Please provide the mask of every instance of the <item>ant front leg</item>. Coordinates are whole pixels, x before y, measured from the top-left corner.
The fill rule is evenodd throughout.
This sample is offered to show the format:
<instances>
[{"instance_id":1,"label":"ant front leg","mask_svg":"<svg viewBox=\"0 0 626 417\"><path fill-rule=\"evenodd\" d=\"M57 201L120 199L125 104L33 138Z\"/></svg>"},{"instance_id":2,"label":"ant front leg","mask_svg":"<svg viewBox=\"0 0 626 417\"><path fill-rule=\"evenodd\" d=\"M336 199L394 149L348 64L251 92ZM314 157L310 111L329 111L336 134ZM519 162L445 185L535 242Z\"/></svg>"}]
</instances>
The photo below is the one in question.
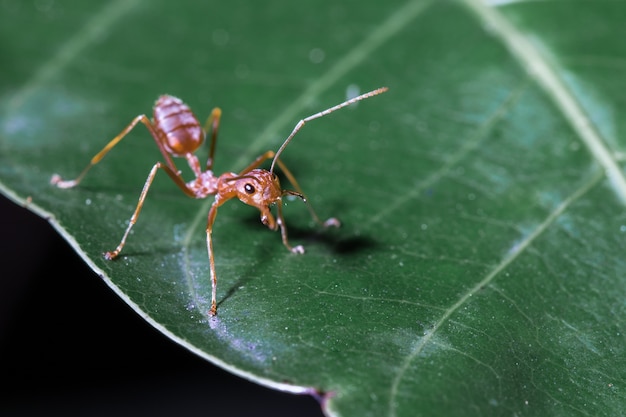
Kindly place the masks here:
<instances>
[{"instance_id":1,"label":"ant front leg","mask_svg":"<svg viewBox=\"0 0 626 417\"><path fill-rule=\"evenodd\" d=\"M277 205L277 223L280 228L282 241L285 247L291 252L295 254L304 254L305 251L303 245L298 245L293 247L289 244L287 230L286 226L282 212L282 202L280 199Z\"/></svg>"},{"instance_id":2,"label":"ant front leg","mask_svg":"<svg viewBox=\"0 0 626 417\"><path fill-rule=\"evenodd\" d=\"M215 264L213 252L212 235L212 230L217 212L217 208L224 202L217 195L209 211L206 230L207 238L207 247L210 266L210 277L212 288L212 294L211 307L209 311L209 316L215 316L217 313L216 292L217 284L217 280Z\"/></svg>"},{"instance_id":3,"label":"ant front leg","mask_svg":"<svg viewBox=\"0 0 626 417\"><path fill-rule=\"evenodd\" d=\"M297 196L301 198L305 203L314 221L319 225L323 227L339 227L342 223L336 218L332 217L322 222L310 203L302 191L302 190L295 178L291 172L284 164L280 159L277 159L276 162L287 178L296 190L296 193L286 192L286 194L292 194ZM273 156L274 151L271 151Z\"/></svg>"}]
</instances>

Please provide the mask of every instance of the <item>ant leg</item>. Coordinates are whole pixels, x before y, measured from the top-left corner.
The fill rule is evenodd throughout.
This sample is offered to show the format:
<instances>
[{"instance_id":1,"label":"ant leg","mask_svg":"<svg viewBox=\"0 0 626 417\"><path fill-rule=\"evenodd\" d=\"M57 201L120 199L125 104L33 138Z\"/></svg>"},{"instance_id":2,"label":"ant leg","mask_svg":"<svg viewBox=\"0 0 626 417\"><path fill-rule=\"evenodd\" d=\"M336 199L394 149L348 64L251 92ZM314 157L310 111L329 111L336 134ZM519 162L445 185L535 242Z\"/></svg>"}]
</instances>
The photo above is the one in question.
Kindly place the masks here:
<instances>
[{"instance_id":1,"label":"ant leg","mask_svg":"<svg viewBox=\"0 0 626 417\"><path fill-rule=\"evenodd\" d=\"M140 122L146 126L156 142L168 165L175 173L177 170L172 160L160 141L151 121L144 115L139 115L119 134L114 138L99 152L93 157L90 162L74 180L63 180L58 174L54 174L50 179L50 183L60 188L71 188L79 184L90 169L102 160L107 153L115 146Z\"/></svg>"},{"instance_id":2,"label":"ant leg","mask_svg":"<svg viewBox=\"0 0 626 417\"><path fill-rule=\"evenodd\" d=\"M338 227L341 225L340 221L336 218L332 217L322 222L309 202L295 178L291 172L280 159L277 159L276 162L287 178L296 190L298 195L305 203L314 221L318 224L324 227Z\"/></svg>"},{"instance_id":3,"label":"ant leg","mask_svg":"<svg viewBox=\"0 0 626 417\"><path fill-rule=\"evenodd\" d=\"M162 169L173 179L177 186L183 190L189 197L195 197L195 193L187 187L187 186L177 173L171 170L168 166L164 165L160 162L157 162L152 168L147 178L141 193L135 210L129 221L129 223L121 240L115 250L106 252L104 255L107 260L115 259L119 254L124 246L127 238L133 226L136 222L144 203L148 191L153 181L158 169Z\"/></svg>"},{"instance_id":4,"label":"ant leg","mask_svg":"<svg viewBox=\"0 0 626 417\"><path fill-rule=\"evenodd\" d=\"M210 276L212 288L212 296L211 307L209 311L209 316L215 316L217 312L216 294L217 280L212 241L212 230L215 219L217 213L217 209L223 202L216 197L209 211L206 231L207 235L207 245L210 267Z\"/></svg>"},{"instance_id":5,"label":"ant leg","mask_svg":"<svg viewBox=\"0 0 626 417\"><path fill-rule=\"evenodd\" d=\"M282 241L285 247L291 252L295 254L304 254L305 251L303 245L298 245L294 247L291 246L288 241L287 229L282 212L282 201L279 201L279 204L277 204L277 223L280 228L281 233Z\"/></svg>"},{"instance_id":6,"label":"ant leg","mask_svg":"<svg viewBox=\"0 0 626 417\"><path fill-rule=\"evenodd\" d=\"M206 166L206 170L212 170L215 149L217 136L220 122L221 114L221 109L216 107L212 111L210 115L207 119L204 125L203 130L205 133L208 132L209 128L211 129L211 137L209 155Z\"/></svg>"},{"instance_id":7,"label":"ant leg","mask_svg":"<svg viewBox=\"0 0 626 417\"><path fill-rule=\"evenodd\" d=\"M273 157L275 152L270 150L266 152L258 157L248 166L239 173L240 176L245 174L251 171L259 166L265 161Z\"/></svg>"}]
</instances>

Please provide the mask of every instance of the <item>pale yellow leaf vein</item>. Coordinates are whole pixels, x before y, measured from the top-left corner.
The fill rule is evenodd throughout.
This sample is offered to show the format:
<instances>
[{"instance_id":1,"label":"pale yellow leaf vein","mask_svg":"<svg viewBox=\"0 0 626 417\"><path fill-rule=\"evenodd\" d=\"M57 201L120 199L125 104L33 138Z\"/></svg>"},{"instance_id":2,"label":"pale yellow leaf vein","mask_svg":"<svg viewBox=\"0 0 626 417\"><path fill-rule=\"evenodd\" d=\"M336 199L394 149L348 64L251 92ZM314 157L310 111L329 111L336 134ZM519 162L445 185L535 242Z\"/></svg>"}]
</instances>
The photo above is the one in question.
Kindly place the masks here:
<instances>
[{"instance_id":1,"label":"pale yellow leaf vein","mask_svg":"<svg viewBox=\"0 0 626 417\"><path fill-rule=\"evenodd\" d=\"M485 4L483 0L463 0L467 5L478 17L489 30L489 32L500 39L512 54L544 90L553 101L593 156L602 166L615 193L622 202L626 204L626 179L610 150L602 139L597 129L572 92L559 76L559 70L554 62L549 57L542 53L536 45L497 10Z\"/></svg>"}]
</instances>

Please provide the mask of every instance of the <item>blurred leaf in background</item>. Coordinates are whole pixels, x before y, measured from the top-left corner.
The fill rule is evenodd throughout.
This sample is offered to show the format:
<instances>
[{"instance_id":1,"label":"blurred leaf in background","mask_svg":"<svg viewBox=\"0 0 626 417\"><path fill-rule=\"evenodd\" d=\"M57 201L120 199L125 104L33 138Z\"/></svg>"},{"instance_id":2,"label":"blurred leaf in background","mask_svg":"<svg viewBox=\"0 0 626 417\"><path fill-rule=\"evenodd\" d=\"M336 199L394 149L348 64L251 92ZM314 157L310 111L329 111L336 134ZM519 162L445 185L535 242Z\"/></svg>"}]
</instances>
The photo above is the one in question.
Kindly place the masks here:
<instances>
[{"instance_id":1,"label":"blurred leaf in background","mask_svg":"<svg viewBox=\"0 0 626 417\"><path fill-rule=\"evenodd\" d=\"M325 414L338 416L481 415L624 415L626 283L622 241L626 234L623 108L625 2L535 2L427 1L278 3L234 1L227 4L136 0L78 4L68 1L2 4L0 35L3 60L0 187L5 195L47 219L120 297L167 337L222 368L271 388L319 395ZM139 219L119 260L107 263L100 254L117 246L149 170L160 156L147 131L140 125L74 190L59 190L48 185L51 175L76 176L93 155L139 113L150 114L153 101L163 92L183 98L203 121L215 105L223 110L214 168L218 173L241 170L266 149L277 149L298 120L351 96L386 84L390 92L306 125L282 156L322 217L337 216L344 222L340 230L317 230L300 201L288 201L284 210L292 243L305 245L307 254L295 257L283 248L279 235L263 228L254 209L231 201L221 208L214 229L219 315L209 320L210 288L204 231L211 199L196 201L186 198L164 175L158 174ZM85 309L79 315L103 314Z\"/></svg>"}]
</instances>

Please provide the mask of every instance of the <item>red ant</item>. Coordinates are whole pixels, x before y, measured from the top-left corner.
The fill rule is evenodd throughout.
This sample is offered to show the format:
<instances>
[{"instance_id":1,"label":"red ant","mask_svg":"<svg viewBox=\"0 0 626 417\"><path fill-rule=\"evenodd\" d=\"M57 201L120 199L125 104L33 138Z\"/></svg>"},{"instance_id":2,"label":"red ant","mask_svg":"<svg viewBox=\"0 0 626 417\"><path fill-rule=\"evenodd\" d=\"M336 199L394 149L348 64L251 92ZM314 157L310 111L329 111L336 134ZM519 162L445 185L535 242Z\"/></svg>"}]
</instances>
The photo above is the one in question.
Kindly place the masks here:
<instances>
[{"instance_id":1,"label":"red ant","mask_svg":"<svg viewBox=\"0 0 626 417\"><path fill-rule=\"evenodd\" d=\"M212 238L212 230L218 207L227 201L235 197L244 203L256 207L261 213L261 222L274 232L280 227L283 244L293 253L300 254L304 253L304 248L300 245L292 247L288 242L287 231L282 212L282 197L286 195L297 196L305 202L315 222L325 227L333 226L338 227L341 223L334 217L322 222L308 202L295 178L279 158L284 149L306 122L316 119L361 100L380 94L388 90L386 86L358 96L299 121L277 152L268 151L261 155L240 173L225 173L216 177L212 170L214 153L221 112L219 108L213 109L203 129L189 107L176 97L166 95L159 97L154 106L152 121L142 114L138 116L100 151L74 180L64 180L57 174L53 175L50 182L60 188L71 188L79 184L88 171L95 165L140 122L144 124L152 136L165 160L165 164L158 162L153 166L146 180L137 205L119 245L112 251L108 251L104 255L107 260L115 259L120 254L132 227L135 223L142 208L144 201L158 169L162 169L187 196L199 199L215 194L215 198L209 212L206 230L212 292L212 301L209 313L212 317L217 313L216 294L217 279L214 260ZM209 154L205 171L201 169L200 163L194 152L200 147L210 126L211 138ZM185 157L196 178L185 183L171 157ZM277 163L295 190L283 190L273 169ZM256 168L269 158L273 158L269 171ZM276 204L277 208L276 219L272 215L270 207Z\"/></svg>"}]
</instances>

